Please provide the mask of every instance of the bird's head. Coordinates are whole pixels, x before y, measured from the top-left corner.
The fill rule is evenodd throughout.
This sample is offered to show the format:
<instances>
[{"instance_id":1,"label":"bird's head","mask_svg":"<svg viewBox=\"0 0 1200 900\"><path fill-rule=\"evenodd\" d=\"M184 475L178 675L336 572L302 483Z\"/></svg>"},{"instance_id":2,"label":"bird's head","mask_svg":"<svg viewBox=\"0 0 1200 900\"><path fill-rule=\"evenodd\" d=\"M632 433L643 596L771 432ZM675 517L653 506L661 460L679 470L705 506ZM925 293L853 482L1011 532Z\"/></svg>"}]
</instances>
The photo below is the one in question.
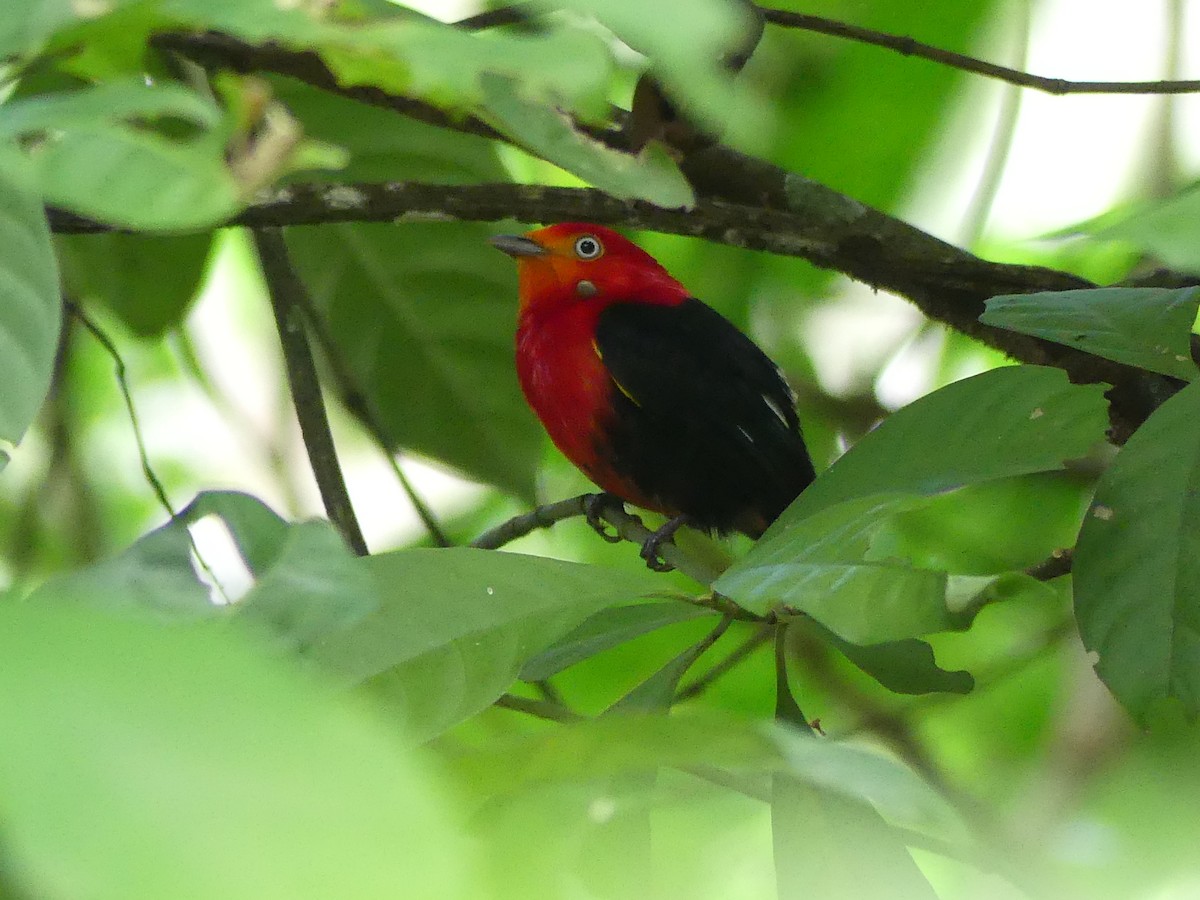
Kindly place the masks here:
<instances>
[{"instance_id":1,"label":"bird's head","mask_svg":"<svg viewBox=\"0 0 1200 900\"><path fill-rule=\"evenodd\" d=\"M522 236L502 235L491 238L490 243L518 261L520 315L581 304L602 308L610 303L631 301L668 305L679 303L690 295L651 255L607 227L584 223L561 223L530 232Z\"/></svg>"}]
</instances>

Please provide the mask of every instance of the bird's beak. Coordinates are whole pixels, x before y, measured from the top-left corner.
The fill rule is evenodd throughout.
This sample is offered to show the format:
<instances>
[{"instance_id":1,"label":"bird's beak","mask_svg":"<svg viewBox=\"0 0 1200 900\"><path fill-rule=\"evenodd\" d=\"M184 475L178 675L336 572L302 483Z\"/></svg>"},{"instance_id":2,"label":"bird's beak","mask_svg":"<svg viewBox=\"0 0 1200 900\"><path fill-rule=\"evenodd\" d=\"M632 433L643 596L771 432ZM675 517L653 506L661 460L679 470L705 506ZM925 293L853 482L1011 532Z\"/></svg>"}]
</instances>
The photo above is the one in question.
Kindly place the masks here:
<instances>
[{"instance_id":1,"label":"bird's beak","mask_svg":"<svg viewBox=\"0 0 1200 900\"><path fill-rule=\"evenodd\" d=\"M513 235L497 235L487 239L490 244L513 258L545 256L549 251L545 247L528 237Z\"/></svg>"}]
</instances>

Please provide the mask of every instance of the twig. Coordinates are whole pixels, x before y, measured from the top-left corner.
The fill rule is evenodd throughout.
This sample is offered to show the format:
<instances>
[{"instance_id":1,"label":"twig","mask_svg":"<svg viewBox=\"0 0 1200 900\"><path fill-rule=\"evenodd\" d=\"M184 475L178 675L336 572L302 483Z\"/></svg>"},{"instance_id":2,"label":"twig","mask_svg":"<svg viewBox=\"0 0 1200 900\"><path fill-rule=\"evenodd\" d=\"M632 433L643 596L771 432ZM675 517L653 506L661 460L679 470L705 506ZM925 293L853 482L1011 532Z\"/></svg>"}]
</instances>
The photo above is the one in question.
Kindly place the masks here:
<instances>
[{"instance_id":1,"label":"twig","mask_svg":"<svg viewBox=\"0 0 1200 900\"><path fill-rule=\"evenodd\" d=\"M919 42L910 37L895 35L818 16L760 7L766 21L775 25L810 31L889 49L906 56L912 56L957 69L1056 95L1077 94L1172 94L1200 92L1200 80L1167 80L1130 82L1110 81L1075 81L1041 76L995 64Z\"/></svg>"},{"instance_id":2,"label":"twig","mask_svg":"<svg viewBox=\"0 0 1200 900\"><path fill-rule=\"evenodd\" d=\"M327 514L352 550L360 557L369 554L349 497L326 414L317 371L300 313L299 297L306 291L291 265L281 232L276 229L255 229L253 235L269 293L284 356L287 376L303 439Z\"/></svg>"},{"instance_id":3,"label":"twig","mask_svg":"<svg viewBox=\"0 0 1200 900\"><path fill-rule=\"evenodd\" d=\"M395 452L390 449L391 444L367 394L358 387L353 374L324 320L312 302L311 297L306 290L298 299L300 308L322 351L343 403L359 420L385 455L399 484L435 545L441 547L451 546L453 542L449 539L436 517L403 470Z\"/></svg>"},{"instance_id":4,"label":"twig","mask_svg":"<svg viewBox=\"0 0 1200 900\"><path fill-rule=\"evenodd\" d=\"M586 718L557 703L509 694L504 694L495 701L493 705L502 708L520 712L546 720L562 723L569 723L581 721Z\"/></svg>"},{"instance_id":5,"label":"twig","mask_svg":"<svg viewBox=\"0 0 1200 900\"><path fill-rule=\"evenodd\" d=\"M133 433L143 475L151 487L159 503L172 519L176 513L161 482L152 468L138 416L134 404L127 377L127 370L122 356L110 338L77 304L70 300L64 300L65 308L93 337L103 348L113 361L117 383L124 402Z\"/></svg>"},{"instance_id":6,"label":"twig","mask_svg":"<svg viewBox=\"0 0 1200 900\"><path fill-rule=\"evenodd\" d=\"M1030 567L1025 570L1026 574L1040 581L1048 581L1070 573L1072 570L1074 549L1070 548L1065 548L1056 551L1045 560Z\"/></svg>"},{"instance_id":7,"label":"twig","mask_svg":"<svg viewBox=\"0 0 1200 900\"><path fill-rule=\"evenodd\" d=\"M723 659L693 681L680 689L676 695L674 702L679 703L695 698L711 687L714 683L752 655L757 650L771 639L774 629L770 624L759 626L751 635Z\"/></svg>"},{"instance_id":8,"label":"twig","mask_svg":"<svg viewBox=\"0 0 1200 900\"><path fill-rule=\"evenodd\" d=\"M560 521L585 515L584 504L589 495L585 494L538 507L531 511L512 518L486 532L471 542L470 546L479 549L497 549L540 528L547 528Z\"/></svg>"}]
</instances>

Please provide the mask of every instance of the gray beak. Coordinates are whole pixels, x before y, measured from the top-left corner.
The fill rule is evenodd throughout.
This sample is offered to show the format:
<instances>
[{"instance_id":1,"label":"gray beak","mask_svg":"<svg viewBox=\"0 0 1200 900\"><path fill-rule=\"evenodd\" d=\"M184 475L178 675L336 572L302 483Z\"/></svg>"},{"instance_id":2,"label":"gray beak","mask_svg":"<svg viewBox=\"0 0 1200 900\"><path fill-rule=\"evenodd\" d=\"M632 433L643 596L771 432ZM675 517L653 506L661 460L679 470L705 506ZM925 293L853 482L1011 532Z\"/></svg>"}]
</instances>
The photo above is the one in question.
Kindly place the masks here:
<instances>
[{"instance_id":1,"label":"gray beak","mask_svg":"<svg viewBox=\"0 0 1200 900\"><path fill-rule=\"evenodd\" d=\"M514 258L542 256L549 252L545 247L526 237L514 235L499 235L488 238L489 243L506 254Z\"/></svg>"}]
</instances>

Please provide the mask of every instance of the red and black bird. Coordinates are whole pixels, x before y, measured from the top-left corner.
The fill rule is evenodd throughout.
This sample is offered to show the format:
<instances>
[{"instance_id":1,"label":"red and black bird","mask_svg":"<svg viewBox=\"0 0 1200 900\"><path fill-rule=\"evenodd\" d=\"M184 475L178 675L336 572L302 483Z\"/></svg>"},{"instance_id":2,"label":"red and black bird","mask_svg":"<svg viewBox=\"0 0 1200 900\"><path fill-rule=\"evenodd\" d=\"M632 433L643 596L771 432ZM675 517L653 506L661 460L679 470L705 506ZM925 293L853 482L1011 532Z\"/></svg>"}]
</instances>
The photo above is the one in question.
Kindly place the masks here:
<instances>
[{"instance_id":1,"label":"red and black bird","mask_svg":"<svg viewBox=\"0 0 1200 900\"><path fill-rule=\"evenodd\" d=\"M792 392L774 363L728 320L693 296L650 255L609 228L586 223L562 223L519 236L499 235L490 242L518 262L520 306L516 342L517 373L526 398L558 448L607 494L671 517L642 554L653 564L658 544L684 523L721 534L736 530L757 537L814 478L814 469L801 432Z\"/></svg>"}]
</instances>

